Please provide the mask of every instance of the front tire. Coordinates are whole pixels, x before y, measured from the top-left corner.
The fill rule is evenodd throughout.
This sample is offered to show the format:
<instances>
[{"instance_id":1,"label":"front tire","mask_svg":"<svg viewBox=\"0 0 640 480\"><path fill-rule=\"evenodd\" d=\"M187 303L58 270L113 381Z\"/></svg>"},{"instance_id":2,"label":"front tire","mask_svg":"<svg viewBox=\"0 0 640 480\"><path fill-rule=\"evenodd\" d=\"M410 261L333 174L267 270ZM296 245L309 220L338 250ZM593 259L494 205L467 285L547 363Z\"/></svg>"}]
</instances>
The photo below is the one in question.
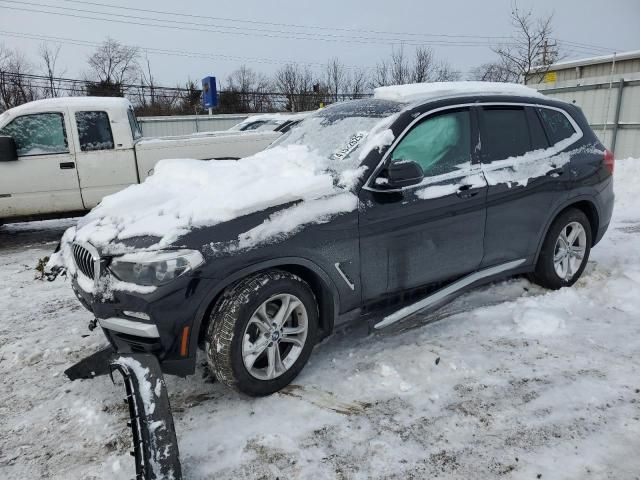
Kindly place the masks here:
<instances>
[{"instance_id":1,"label":"front tire","mask_svg":"<svg viewBox=\"0 0 640 480\"><path fill-rule=\"evenodd\" d=\"M318 306L314 295L308 284L294 274L278 270L271 270L247 277L226 291L212 312L205 340L205 349L210 370L223 383L250 396L262 396L272 394L289 384L299 373L306 363L316 342L318 326Z\"/></svg>"},{"instance_id":2,"label":"front tire","mask_svg":"<svg viewBox=\"0 0 640 480\"><path fill-rule=\"evenodd\" d=\"M546 288L555 289L573 285L580 277L586 266L589 256L592 243L592 235L590 222L584 213L580 210L572 208L560 214L553 222L544 241L532 279L536 283Z\"/></svg>"}]
</instances>

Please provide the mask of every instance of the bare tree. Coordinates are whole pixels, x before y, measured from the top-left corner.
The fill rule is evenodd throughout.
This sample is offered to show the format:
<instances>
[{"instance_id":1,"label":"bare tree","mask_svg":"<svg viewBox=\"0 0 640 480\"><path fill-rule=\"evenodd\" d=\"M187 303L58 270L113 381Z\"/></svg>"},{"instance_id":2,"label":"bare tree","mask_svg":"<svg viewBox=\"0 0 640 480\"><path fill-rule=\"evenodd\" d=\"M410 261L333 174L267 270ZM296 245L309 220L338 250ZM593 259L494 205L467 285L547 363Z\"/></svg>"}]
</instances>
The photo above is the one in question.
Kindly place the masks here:
<instances>
[{"instance_id":1,"label":"bare tree","mask_svg":"<svg viewBox=\"0 0 640 480\"><path fill-rule=\"evenodd\" d=\"M46 77L47 86L42 89L44 97L58 97L63 91L61 83L59 79L64 73L64 71L59 72L57 67L59 55L61 49L61 45L50 45L46 43L41 43L39 47L39 54L42 68Z\"/></svg>"},{"instance_id":2,"label":"bare tree","mask_svg":"<svg viewBox=\"0 0 640 480\"><path fill-rule=\"evenodd\" d=\"M327 62L326 72L328 92L334 97L334 101L338 102L340 93L345 93L347 87L349 83L348 75L345 67L336 56L334 57Z\"/></svg>"},{"instance_id":3,"label":"bare tree","mask_svg":"<svg viewBox=\"0 0 640 480\"><path fill-rule=\"evenodd\" d=\"M292 111L304 111L317 107L318 99L320 95L319 88L319 83L314 80L313 75L308 67L302 68L298 63L291 63L285 65L275 73L274 84L279 93L285 96L287 100L286 108Z\"/></svg>"},{"instance_id":4,"label":"bare tree","mask_svg":"<svg viewBox=\"0 0 640 480\"><path fill-rule=\"evenodd\" d=\"M411 75L411 81L414 83L419 83L432 81L435 68L436 69L434 55L432 49L424 47L418 47L415 53L414 66L413 64Z\"/></svg>"},{"instance_id":5,"label":"bare tree","mask_svg":"<svg viewBox=\"0 0 640 480\"><path fill-rule=\"evenodd\" d=\"M273 110L272 100L268 94L271 86L269 79L263 74L255 71L245 65L242 65L229 75L226 80L227 88L227 102L229 107L235 105L235 111L243 113L250 112L263 112Z\"/></svg>"},{"instance_id":6,"label":"bare tree","mask_svg":"<svg viewBox=\"0 0 640 480\"><path fill-rule=\"evenodd\" d=\"M426 47L418 47L415 51L413 59L408 58L402 47L393 51L389 60L383 60L377 64L375 75L371 83L372 87L391 85L440 81L451 81L460 79L460 73L451 67L449 63L442 60L438 61L430 48Z\"/></svg>"},{"instance_id":7,"label":"bare tree","mask_svg":"<svg viewBox=\"0 0 640 480\"><path fill-rule=\"evenodd\" d=\"M139 57L139 50L135 47L124 45L111 38L107 38L87 60L97 86L94 90L98 92L103 89L103 94L119 95L123 95L123 84L132 82L137 77L139 70L139 66L137 62Z\"/></svg>"},{"instance_id":8,"label":"bare tree","mask_svg":"<svg viewBox=\"0 0 640 480\"><path fill-rule=\"evenodd\" d=\"M471 70L469 77L470 80L497 82L518 82L518 75L500 61L496 62L491 62L485 63Z\"/></svg>"},{"instance_id":9,"label":"bare tree","mask_svg":"<svg viewBox=\"0 0 640 480\"><path fill-rule=\"evenodd\" d=\"M437 65L435 71L435 75L433 81L443 82L456 81L460 80L462 76L460 72L456 70L447 62L443 60L440 60Z\"/></svg>"},{"instance_id":10,"label":"bare tree","mask_svg":"<svg viewBox=\"0 0 640 480\"><path fill-rule=\"evenodd\" d=\"M358 98L365 94L368 86L370 82L368 78L368 74L366 70L362 68L358 68L353 70L348 81L348 89L351 93L353 98Z\"/></svg>"},{"instance_id":11,"label":"bare tree","mask_svg":"<svg viewBox=\"0 0 640 480\"><path fill-rule=\"evenodd\" d=\"M517 78L522 81L530 75L534 67L551 65L558 57L557 45L552 40L552 22L553 18L552 14L535 19L531 10L522 11L515 2L511 14L511 21L514 32L513 38L508 43L494 48L494 52L500 57L500 66L508 72L510 78Z\"/></svg>"},{"instance_id":12,"label":"bare tree","mask_svg":"<svg viewBox=\"0 0 640 480\"><path fill-rule=\"evenodd\" d=\"M30 76L33 71L33 67L29 61L25 58L21 51L8 49L4 45L0 44L0 105L1 109L8 109L34 100L38 98L38 89Z\"/></svg>"},{"instance_id":13,"label":"bare tree","mask_svg":"<svg viewBox=\"0 0 640 480\"><path fill-rule=\"evenodd\" d=\"M410 83L411 79L411 66L405 54L403 45L399 49L395 49L392 51L390 65L390 77L392 84L396 85Z\"/></svg>"}]
</instances>

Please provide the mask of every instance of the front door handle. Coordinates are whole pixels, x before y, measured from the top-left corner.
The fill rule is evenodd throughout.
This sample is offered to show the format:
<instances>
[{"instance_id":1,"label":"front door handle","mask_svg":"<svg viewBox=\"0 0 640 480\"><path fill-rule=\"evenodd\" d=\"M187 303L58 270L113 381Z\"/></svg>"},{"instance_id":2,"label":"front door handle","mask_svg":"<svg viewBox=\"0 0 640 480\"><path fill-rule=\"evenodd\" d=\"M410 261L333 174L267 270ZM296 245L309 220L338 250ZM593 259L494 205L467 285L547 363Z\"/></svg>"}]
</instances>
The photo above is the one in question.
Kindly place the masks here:
<instances>
[{"instance_id":1,"label":"front door handle","mask_svg":"<svg viewBox=\"0 0 640 480\"><path fill-rule=\"evenodd\" d=\"M477 189L471 190L472 186L470 185L460 185L456 193L456 195L460 198L470 198L478 194L480 192Z\"/></svg>"},{"instance_id":2,"label":"front door handle","mask_svg":"<svg viewBox=\"0 0 640 480\"><path fill-rule=\"evenodd\" d=\"M61 170L62 169L74 169L75 167L75 163L73 162L63 162L59 164Z\"/></svg>"}]
</instances>

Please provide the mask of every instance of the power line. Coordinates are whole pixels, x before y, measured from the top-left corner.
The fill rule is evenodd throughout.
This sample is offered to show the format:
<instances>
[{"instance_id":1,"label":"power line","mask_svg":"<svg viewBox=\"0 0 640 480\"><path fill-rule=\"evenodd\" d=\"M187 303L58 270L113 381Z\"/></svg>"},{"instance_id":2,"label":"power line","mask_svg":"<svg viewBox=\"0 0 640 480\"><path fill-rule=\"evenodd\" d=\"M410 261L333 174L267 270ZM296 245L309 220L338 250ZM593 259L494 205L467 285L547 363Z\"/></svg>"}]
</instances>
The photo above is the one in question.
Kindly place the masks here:
<instances>
[{"instance_id":1,"label":"power line","mask_svg":"<svg viewBox=\"0 0 640 480\"><path fill-rule=\"evenodd\" d=\"M102 3L79 0L62 0L71 3L98 6L106 8L127 10L174 16L232 22L284 27L306 29L312 29L334 31L369 33L380 35L401 35L421 37L469 38L495 39L504 38L511 38L506 36L466 35L468 34L439 34L408 32L399 32L363 29L352 28L330 27L306 24L297 24L273 22L269 22L223 17L216 17L212 16L188 14L172 11L168 11L145 9L138 8L120 5L114 5Z\"/></svg>"},{"instance_id":2,"label":"power line","mask_svg":"<svg viewBox=\"0 0 640 480\"><path fill-rule=\"evenodd\" d=\"M428 45L443 46L485 47L491 44L485 41L461 40L462 41L447 40L419 41L398 38L357 37L353 36L319 34L312 34L304 32L290 32L273 30L250 29L233 26L207 25L217 29L234 29L234 31L226 31L189 27L188 31L196 31L210 33L285 39L333 42L344 42L366 44L401 44L413 46L424 46ZM148 19L144 17L61 7L33 2L18 2L14 0L0 0L3 3L16 3L41 6L45 8L69 10L98 15L116 16L120 18L108 18L86 15L13 6L0 6L0 8L38 13L108 22L169 29L184 31L184 27L171 24L203 26L208 26L194 22L186 22L174 20L154 19Z\"/></svg>"},{"instance_id":3,"label":"power line","mask_svg":"<svg viewBox=\"0 0 640 480\"><path fill-rule=\"evenodd\" d=\"M441 37L446 38L464 38L489 40L508 39L513 39L509 36L485 35L451 34L440 34L409 32L399 32L352 28L330 27L305 24L307 25L273 22L267 22L234 18L187 14L173 11L168 11L147 9L79 0L63 0L64 2L86 5L96 6L109 9L134 11L164 15L168 15L176 17L204 19L260 25L277 26L291 28L298 28L333 31L367 33L371 34L437 38ZM600 46L592 44L569 41L560 39L555 40L578 47L583 47L608 52L615 51L618 49ZM107 12L99 12L109 15L117 15ZM222 28L236 28L238 27L222 26ZM306 35L306 32L293 32ZM158 21L166 21L163 19L158 19ZM355 37L358 38L370 38L368 37ZM201 24L196 23L196 25L205 25Z\"/></svg>"},{"instance_id":4,"label":"power line","mask_svg":"<svg viewBox=\"0 0 640 480\"><path fill-rule=\"evenodd\" d=\"M153 54L175 56L191 58L204 58L218 60L238 61L271 64L284 65L294 63L316 67L325 67L324 63L274 59L262 57L249 57L220 54L215 54L177 50L162 49L158 48L133 45L125 45ZM101 46L102 42L95 42L62 37L38 34L29 34L20 32L4 31L0 30L0 34L8 37L23 38L42 41L48 41L93 48ZM370 67L346 66L348 68L372 68Z\"/></svg>"}]
</instances>

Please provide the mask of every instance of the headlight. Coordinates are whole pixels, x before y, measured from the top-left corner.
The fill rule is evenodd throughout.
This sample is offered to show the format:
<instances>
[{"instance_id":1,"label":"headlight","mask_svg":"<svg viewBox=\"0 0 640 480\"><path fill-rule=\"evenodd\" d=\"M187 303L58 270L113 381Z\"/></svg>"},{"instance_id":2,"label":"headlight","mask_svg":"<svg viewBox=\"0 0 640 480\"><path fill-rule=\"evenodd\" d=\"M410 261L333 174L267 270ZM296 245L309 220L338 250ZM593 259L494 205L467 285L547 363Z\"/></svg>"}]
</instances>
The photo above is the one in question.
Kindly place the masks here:
<instances>
[{"instance_id":1,"label":"headlight","mask_svg":"<svg viewBox=\"0 0 640 480\"><path fill-rule=\"evenodd\" d=\"M109 267L110 271L120 280L129 283L148 286L156 286L164 284L200 266L204 261L200 252L193 250L177 250L175 251L143 252L124 255L113 259Z\"/></svg>"}]
</instances>

